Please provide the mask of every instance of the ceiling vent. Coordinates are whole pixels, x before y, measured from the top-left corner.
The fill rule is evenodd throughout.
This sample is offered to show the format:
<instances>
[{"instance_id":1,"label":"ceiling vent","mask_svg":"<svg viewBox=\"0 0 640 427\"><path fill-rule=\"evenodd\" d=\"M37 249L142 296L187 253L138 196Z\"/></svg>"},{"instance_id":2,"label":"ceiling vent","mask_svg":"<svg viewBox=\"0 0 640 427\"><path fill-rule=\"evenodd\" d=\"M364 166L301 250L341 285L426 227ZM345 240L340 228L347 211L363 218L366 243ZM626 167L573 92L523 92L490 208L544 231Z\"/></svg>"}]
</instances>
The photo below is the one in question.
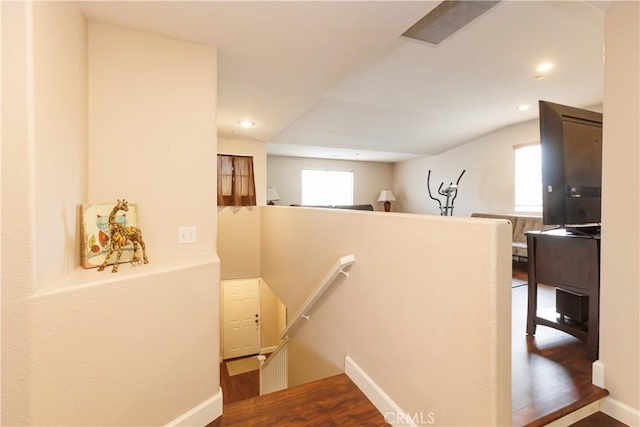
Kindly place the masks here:
<instances>
[{"instance_id":1,"label":"ceiling vent","mask_svg":"<svg viewBox=\"0 0 640 427\"><path fill-rule=\"evenodd\" d=\"M449 37L487 11L503 1L477 0L446 0L422 18L406 31L403 34L403 36L423 41L435 45L437 45Z\"/></svg>"}]
</instances>

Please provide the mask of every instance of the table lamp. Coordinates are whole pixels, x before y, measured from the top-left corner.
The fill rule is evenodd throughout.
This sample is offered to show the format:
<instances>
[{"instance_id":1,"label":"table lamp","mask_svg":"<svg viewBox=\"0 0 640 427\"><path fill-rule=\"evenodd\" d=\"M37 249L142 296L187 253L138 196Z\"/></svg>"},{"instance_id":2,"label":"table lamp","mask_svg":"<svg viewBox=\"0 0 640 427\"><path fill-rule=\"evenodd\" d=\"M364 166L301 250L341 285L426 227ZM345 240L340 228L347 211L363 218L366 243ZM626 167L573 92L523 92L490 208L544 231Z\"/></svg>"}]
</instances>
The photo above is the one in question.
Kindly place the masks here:
<instances>
[{"instance_id":1,"label":"table lamp","mask_svg":"<svg viewBox=\"0 0 640 427\"><path fill-rule=\"evenodd\" d=\"M275 188L271 187L268 187L267 192L267 197L268 205L275 205L274 201L279 201L280 197L278 193Z\"/></svg>"},{"instance_id":2,"label":"table lamp","mask_svg":"<svg viewBox=\"0 0 640 427\"><path fill-rule=\"evenodd\" d=\"M381 191L380 195L377 201L381 201L384 202L384 206L385 212L390 212L391 202L392 201L396 201L396 200L391 190L386 189Z\"/></svg>"}]
</instances>

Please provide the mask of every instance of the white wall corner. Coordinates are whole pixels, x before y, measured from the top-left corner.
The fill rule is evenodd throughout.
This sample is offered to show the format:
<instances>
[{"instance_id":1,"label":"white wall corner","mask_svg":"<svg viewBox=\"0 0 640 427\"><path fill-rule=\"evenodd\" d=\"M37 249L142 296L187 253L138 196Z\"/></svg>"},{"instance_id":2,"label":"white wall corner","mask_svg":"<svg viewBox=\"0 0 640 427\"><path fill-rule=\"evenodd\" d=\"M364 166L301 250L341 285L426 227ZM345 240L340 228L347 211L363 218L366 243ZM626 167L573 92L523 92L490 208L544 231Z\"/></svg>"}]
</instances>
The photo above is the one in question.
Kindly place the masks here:
<instances>
[{"instance_id":1,"label":"white wall corner","mask_svg":"<svg viewBox=\"0 0 640 427\"><path fill-rule=\"evenodd\" d=\"M608 396L600 401L600 411L630 426L640 426L640 410L623 403L610 396ZM599 360L592 364L592 383L597 386L604 389L606 388L606 384L605 365Z\"/></svg>"},{"instance_id":2,"label":"white wall corner","mask_svg":"<svg viewBox=\"0 0 640 427\"><path fill-rule=\"evenodd\" d=\"M598 387L604 389L606 388L605 373L605 368L603 363L599 359L592 364L592 383Z\"/></svg>"},{"instance_id":3,"label":"white wall corner","mask_svg":"<svg viewBox=\"0 0 640 427\"><path fill-rule=\"evenodd\" d=\"M608 396L601 401L600 410L604 413L629 426L640 426L640 410L632 407Z\"/></svg>"},{"instance_id":4,"label":"white wall corner","mask_svg":"<svg viewBox=\"0 0 640 427\"><path fill-rule=\"evenodd\" d=\"M165 427L204 427L222 415L223 409L223 395L222 390L220 387L218 393L174 420L167 424Z\"/></svg>"},{"instance_id":5,"label":"white wall corner","mask_svg":"<svg viewBox=\"0 0 640 427\"><path fill-rule=\"evenodd\" d=\"M386 422L396 427L403 426L417 427L411 416L403 411L359 366L348 354L345 358L345 373L356 385L374 405L384 417Z\"/></svg>"}]
</instances>

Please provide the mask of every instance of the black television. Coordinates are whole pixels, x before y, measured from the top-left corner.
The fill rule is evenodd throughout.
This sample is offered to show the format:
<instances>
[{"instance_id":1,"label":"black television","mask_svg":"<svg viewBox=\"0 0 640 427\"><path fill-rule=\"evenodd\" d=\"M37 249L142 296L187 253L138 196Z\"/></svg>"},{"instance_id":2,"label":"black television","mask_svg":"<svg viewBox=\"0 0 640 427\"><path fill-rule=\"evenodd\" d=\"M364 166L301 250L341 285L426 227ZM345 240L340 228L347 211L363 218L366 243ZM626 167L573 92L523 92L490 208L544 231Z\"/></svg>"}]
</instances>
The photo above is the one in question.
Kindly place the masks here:
<instances>
[{"instance_id":1,"label":"black television","mask_svg":"<svg viewBox=\"0 0 640 427\"><path fill-rule=\"evenodd\" d=\"M543 197L543 224L564 227L570 231L590 233L599 232L601 219L602 155L602 127L603 117L601 113L540 100L539 104Z\"/></svg>"}]
</instances>

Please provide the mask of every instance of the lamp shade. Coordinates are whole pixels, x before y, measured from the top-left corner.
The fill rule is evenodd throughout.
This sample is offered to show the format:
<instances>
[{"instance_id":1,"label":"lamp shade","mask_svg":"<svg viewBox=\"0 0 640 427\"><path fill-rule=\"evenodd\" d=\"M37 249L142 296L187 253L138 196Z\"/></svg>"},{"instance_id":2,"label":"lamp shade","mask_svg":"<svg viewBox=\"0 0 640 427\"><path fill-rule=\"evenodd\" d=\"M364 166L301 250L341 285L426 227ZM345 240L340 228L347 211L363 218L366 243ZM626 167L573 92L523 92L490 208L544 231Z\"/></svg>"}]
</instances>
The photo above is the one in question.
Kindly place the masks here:
<instances>
[{"instance_id":1,"label":"lamp shade","mask_svg":"<svg viewBox=\"0 0 640 427\"><path fill-rule=\"evenodd\" d=\"M381 191L380 195L377 201L382 202L392 201L396 201L396 200L391 190L386 189Z\"/></svg>"},{"instance_id":2,"label":"lamp shade","mask_svg":"<svg viewBox=\"0 0 640 427\"><path fill-rule=\"evenodd\" d=\"M280 196L279 195L275 188L271 187L268 187L267 192L267 201L276 201L280 200Z\"/></svg>"}]
</instances>

